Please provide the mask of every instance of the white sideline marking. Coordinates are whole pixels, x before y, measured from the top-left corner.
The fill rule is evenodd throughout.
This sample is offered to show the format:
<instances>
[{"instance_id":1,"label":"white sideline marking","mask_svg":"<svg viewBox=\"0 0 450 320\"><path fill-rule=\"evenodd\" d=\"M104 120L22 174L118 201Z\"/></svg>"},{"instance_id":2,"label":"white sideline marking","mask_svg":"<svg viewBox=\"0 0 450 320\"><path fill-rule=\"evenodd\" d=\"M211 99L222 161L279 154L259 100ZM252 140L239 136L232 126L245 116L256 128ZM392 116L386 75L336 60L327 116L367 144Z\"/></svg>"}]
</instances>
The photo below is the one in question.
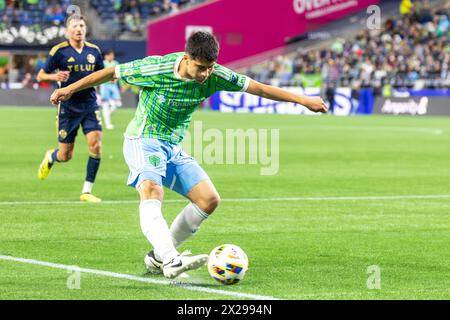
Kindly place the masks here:
<instances>
[{"instance_id":1,"label":"white sideline marking","mask_svg":"<svg viewBox=\"0 0 450 320\"><path fill-rule=\"evenodd\" d=\"M160 285L176 286L188 290L231 296L235 298L245 298L257 300L278 300L278 299L270 296L266 296L235 292L216 289L206 288L187 283L183 283L179 281L160 280L124 274L94 269L83 268L61 264L57 264L49 262L35 260L10 256L0 255L0 260L3 260L43 266L59 269L75 271L114 278L115 278Z\"/></svg>"},{"instance_id":2,"label":"white sideline marking","mask_svg":"<svg viewBox=\"0 0 450 320\"><path fill-rule=\"evenodd\" d=\"M365 292L334 292L336 293L330 292L317 293L305 294L300 294L300 298L312 298L325 297L348 296L353 296L376 295L399 294L407 292L424 293L446 293L450 292L450 290L442 289L443 290L437 289L414 289L406 288L402 290L395 290L391 291L387 290L372 290Z\"/></svg>"},{"instance_id":3,"label":"white sideline marking","mask_svg":"<svg viewBox=\"0 0 450 320\"><path fill-rule=\"evenodd\" d=\"M234 292L225 291L216 289L205 288L186 283L178 282L180 281L159 280L112 272L93 269L81 268L76 266L72 266L61 264L57 264L43 261L0 255L0 260L13 261L23 263L43 266L60 269L88 273L96 275L109 277L133 281L162 285L171 285L176 286L193 291L198 291L223 295L259 300L277 300L279 299L269 296L265 296ZM446 293L450 291L445 289L441 290L437 289L406 289L402 290L390 291L385 290L366 292L338 292L334 293L330 292L299 294L303 298L333 297L338 296L361 296L369 294L389 294L404 293L404 291L422 293Z\"/></svg>"},{"instance_id":4,"label":"white sideline marking","mask_svg":"<svg viewBox=\"0 0 450 320\"><path fill-rule=\"evenodd\" d=\"M282 198L284 197L276 198L234 198L222 199L223 202L246 202L277 201L361 201L384 200L396 200L419 199L443 199L450 198L450 195L444 195L408 195L386 196L352 196L318 197L290 197ZM76 201L5 201L0 203L0 205L53 205L76 204L84 205L84 202ZM138 204L139 200L107 200L100 203L96 203L93 205L110 204ZM169 203L186 202L186 199L168 199L163 202Z\"/></svg>"},{"instance_id":5,"label":"white sideline marking","mask_svg":"<svg viewBox=\"0 0 450 320\"><path fill-rule=\"evenodd\" d=\"M336 130L353 130L362 131L360 130L369 131L383 131L416 132L429 133L437 135L441 135L446 131L441 128L431 128L409 127L398 127L384 126L386 127L380 126L347 126L319 125L317 126L302 126L299 128L306 128L304 127L313 128L318 128Z\"/></svg>"}]
</instances>

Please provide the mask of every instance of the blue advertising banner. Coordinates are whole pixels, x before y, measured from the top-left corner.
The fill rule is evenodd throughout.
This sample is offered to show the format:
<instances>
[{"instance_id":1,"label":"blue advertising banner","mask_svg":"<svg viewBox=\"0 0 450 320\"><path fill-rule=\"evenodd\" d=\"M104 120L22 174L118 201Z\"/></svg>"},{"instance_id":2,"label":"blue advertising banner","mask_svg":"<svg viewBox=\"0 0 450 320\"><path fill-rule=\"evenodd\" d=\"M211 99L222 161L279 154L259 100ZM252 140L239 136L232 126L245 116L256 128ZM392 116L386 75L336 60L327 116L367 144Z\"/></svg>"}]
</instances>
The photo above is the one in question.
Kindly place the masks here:
<instances>
[{"instance_id":1,"label":"blue advertising banner","mask_svg":"<svg viewBox=\"0 0 450 320\"><path fill-rule=\"evenodd\" d=\"M211 97L211 109L222 112L267 113L289 114L306 115L317 115L317 113L311 112L305 107L299 104L283 102L279 102L259 97L243 92L218 92ZM358 114L371 114L373 110L374 100L373 93L371 89L360 90L357 99L354 95L351 88L337 88L334 93L333 106L333 115L344 116ZM300 95L315 96L321 95L320 88L285 87L286 90Z\"/></svg>"},{"instance_id":2,"label":"blue advertising banner","mask_svg":"<svg viewBox=\"0 0 450 320\"><path fill-rule=\"evenodd\" d=\"M443 89L423 89L417 90L399 89L393 90L392 96L401 98L408 97L450 97L450 89L447 88Z\"/></svg>"}]
</instances>

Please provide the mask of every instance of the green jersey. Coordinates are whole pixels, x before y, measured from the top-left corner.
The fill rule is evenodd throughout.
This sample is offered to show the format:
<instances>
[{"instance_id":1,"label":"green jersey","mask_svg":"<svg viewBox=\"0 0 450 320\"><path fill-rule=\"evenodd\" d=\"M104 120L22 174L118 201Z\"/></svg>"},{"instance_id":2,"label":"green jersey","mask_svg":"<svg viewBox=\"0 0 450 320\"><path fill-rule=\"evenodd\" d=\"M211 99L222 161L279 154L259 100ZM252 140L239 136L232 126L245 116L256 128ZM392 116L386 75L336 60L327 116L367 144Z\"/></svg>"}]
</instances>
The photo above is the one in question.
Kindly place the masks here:
<instances>
[{"instance_id":1,"label":"green jersey","mask_svg":"<svg viewBox=\"0 0 450 320\"><path fill-rule=\"evenodd\" d=\"M185 52L181 52L162 56L151 56L128 63L117 65L115 71L116 77L130 84L141 87L137 109L134 117L126 129L125 136L129 138L149 137L167 141L177 144L182 141L185 133L188 129L193 113L200 103L217 91L245 91L248 87L250 79L244 75L238 74L218 64L214 65L212 75L203 83L199 83L194 80L184 79L178 74L178 69Z\"/></svg>"}]
</instances>

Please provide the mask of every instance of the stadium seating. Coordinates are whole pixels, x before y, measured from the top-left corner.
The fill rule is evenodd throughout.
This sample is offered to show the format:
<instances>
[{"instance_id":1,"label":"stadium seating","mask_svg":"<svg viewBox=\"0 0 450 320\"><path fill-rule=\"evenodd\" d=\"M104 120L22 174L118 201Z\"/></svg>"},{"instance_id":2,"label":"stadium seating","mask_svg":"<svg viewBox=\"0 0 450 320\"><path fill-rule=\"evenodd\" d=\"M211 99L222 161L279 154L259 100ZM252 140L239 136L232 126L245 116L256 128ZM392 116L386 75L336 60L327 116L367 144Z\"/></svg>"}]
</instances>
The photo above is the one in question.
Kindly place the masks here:
<instances>
[{"instance_id":1,"label":"stadium seating","mask_svg":"<svg viewBox=\"0 0 450 320\"><path fill-rule=\"evenodd\" d=\"M115 31L122 32L129 31L131 32L140 33L141 27L147 20L160 14L173 12L176 11L181 7L194 1L190 0L94 0L90 3L95 9L102 20L107 23L111 23L113 27L119 29Z\"/></svg>"},{"instance_id":2,"label":"stadium seating","mask_svg":"<svg viewBox=\"0 0 450 320\"><path fill-rule=\"evenodd\" d=\"M26 1L21 1L11 2L2 9L0 7L0 15L2 23L6 26L37 26L42 27L43 25L60 24L64 21L67 6L70 5L70 1L66 0L61 0L57 1L53 0L46 1L48 0L37 1L30 0Z\"/></svg>"},{"instance_id":3,"label":"stadium seating","mask_svg":"<svg viewBox=\"0 0 450 320\"><path fill-rule=\"evenodd\" d=\"M103 22L110 22L119 26L117 31L140 31L140 26L145 24L146 20L159 14L168 13L176 11L180 8L190 3L195 2L195 0L93 0L89 3L97 12ZM71 0L46 0L38 1L28 0L24 1L9 2L4 8L0 8L0 29L12 26L31 26L40 27L53 24L58 25L62 23L66 15L66 9L71 4Z\"/></svg>"},{"instance_id":4,"label":"stadium seating","mask_svg":"<svg viewBox=\"0 0 450 320\"><path fill-rule=\"evenodd\" d=\"M415 9L409 14L395 16L387 20L382 30L362 30L355 37L346 39L335 39L329 46L313 50L298 49L295 53L279 56L262 64L254 66L244 71L251 76L262 82L286 85L301 85L312 75L320 75L325 82L340 86L346 86L353 85L380 88L385 85L390 85L396 87L426 87L431 88L448 87L450 83L450 3L441 7L431 9L425 6Z\"/></svg>"}]
</instances>

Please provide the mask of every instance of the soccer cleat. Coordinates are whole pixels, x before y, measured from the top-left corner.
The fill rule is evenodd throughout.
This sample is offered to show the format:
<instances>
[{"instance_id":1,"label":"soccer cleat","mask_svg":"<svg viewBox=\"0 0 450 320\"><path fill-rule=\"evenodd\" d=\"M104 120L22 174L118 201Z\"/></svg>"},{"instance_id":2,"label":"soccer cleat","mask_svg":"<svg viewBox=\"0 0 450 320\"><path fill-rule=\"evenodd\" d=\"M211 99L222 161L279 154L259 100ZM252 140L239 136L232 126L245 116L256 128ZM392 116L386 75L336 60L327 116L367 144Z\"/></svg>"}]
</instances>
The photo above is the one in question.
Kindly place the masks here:
<instances>
[{"instance_id":1,"label":"soccer cleat","mask_svg":"<svg viewBox=\"0 0 450 320\"><path fill-rule=\"evenodd\" d=\"M85 202L87 202L98 203L102 201L101 199L89 193L84 193L80 195L80 201Z\"/></svg>"},{"instance_id":2,"label":"soccer cleat","mask_svg":"<svg viewBox=\"0 0 450 320\"><path fill-rule=\"evenodd\" d=\"M54 149L51 149L46 151L44 158L41 163L38 170L38 178L41 180L45 180L48 176L51 170L52 166L49 162L49 160L48 160L51 153L53 153Z\"/></svg>"},{"instance_id":3,"label":"soccer cleat","mask_svg":"<svg viewBox=\"0 0 450 320\"><path fill-rule=\"evenodd\" d=\"M172 279L178 276L187 271L197 269L202 266L205 265L208 259L208 255L204 254L193 256L179 255L174 258L167 263L163 265L163 273L166 278Z\"/></svg>"},{"instance_id":4,"label":"soccer cleat","mask_svg":"<svg viewBox=\"0 0 450 320\"><path fill-rule=\"evenodd\" d=\"M152 250L145 256L144 261L145 264L148 271L153 274L161 274L163 273L162 266L163 268L163 264L162 262L157 260L154 254L154 251Z\"/></svg>"},{"instance_id":5,"label":"soccer cleat","mask_svg":"<svg viewBox=\"0 0 450 320\"><path fill-rule=\"evenodd\" d=\"M114 125L107 125L105 126L107 130L113 130L114 129Z\"/></svg>"}]
</instances>

